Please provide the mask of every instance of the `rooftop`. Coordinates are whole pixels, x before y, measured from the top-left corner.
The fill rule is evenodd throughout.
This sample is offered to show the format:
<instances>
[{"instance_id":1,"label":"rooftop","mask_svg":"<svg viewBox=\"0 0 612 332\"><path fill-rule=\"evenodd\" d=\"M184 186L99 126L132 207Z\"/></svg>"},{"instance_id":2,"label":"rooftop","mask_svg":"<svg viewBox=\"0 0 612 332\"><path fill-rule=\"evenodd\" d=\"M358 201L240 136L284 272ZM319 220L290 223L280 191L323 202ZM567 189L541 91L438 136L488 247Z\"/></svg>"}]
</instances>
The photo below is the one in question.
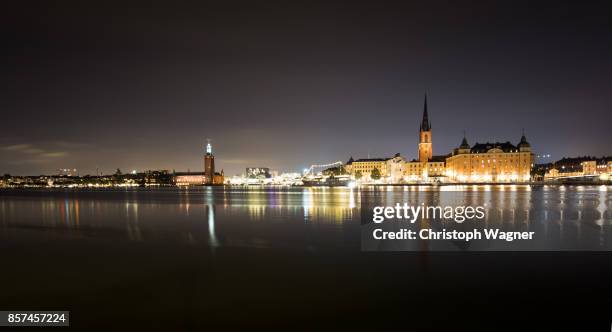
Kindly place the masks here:
<instances>
[{"instance_id":1,"label":"rooftop","mask_svg":"<svg viewBox=\"0 0 612 332\"><path fill-rule=\"evenodd\" d=\"M363 159L359 159L352 161L355 162L377 162L386 161L392 158L361 158Z\"/></svg>"},{"instance_id":2,"label":"rooftop","mask_svg":"<svg viewBox=\"0 0 612 332\"><path fill-rule=\"evenodd\" d=\"M496 142L492 143L488 142L484 143L477 143L473 145L470 151L472 153L485 153L491 149L495 148L500 149L504 152L518 152L518 148L514 145L508 141L506 142Z\"/></svg>"}]
</instances>

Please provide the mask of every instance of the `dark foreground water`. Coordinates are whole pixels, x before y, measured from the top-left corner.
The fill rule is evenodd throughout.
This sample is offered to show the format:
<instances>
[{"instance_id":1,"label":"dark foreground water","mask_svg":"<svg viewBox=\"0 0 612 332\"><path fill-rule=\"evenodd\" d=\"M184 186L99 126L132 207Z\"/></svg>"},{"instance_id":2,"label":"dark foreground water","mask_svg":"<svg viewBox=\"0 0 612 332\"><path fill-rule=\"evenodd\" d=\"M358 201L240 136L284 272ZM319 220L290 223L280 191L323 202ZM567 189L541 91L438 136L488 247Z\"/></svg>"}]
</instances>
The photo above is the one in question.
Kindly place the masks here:
<instances>
[{"instance_id":1,"label":"dark foreground water","mask_svg":"<svg viewBox=\"0 0 612 332\"><path fill-rule=\"evenodd\" d=\"M400 323L424 327L453 317L474 326L486 319L540 319L552 323L567 319L609 320L611 303L612 256L609 252L611 238L610 187L554 187L496 186L488 187L385 187L362 190L343 188L220 188L110 191L0 190L0 263L1 310L70 310L73 327L158 327L189 328L285 326L306 328L332 322L362 327ZM444 191L457 191L471 203L488 202L487 225L511 228L534 228L544 235L544 249L557 248L564 252L431 252L437 248L426 246L415 252L361 252L361 205L364 200L380 202L403 201L439 203Z\"/></svg>"}]
</instances>

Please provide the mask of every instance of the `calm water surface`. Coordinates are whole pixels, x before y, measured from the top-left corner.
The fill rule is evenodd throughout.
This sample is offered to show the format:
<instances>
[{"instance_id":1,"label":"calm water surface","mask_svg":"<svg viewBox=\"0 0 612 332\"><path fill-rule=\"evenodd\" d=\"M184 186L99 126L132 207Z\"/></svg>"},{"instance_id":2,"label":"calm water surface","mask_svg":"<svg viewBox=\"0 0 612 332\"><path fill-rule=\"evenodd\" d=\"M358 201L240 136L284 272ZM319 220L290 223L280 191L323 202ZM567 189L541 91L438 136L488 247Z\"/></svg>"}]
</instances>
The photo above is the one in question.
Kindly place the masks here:
<instances>
[{"instance_id":1,"label":"calm water surface","mask_svg":"<svg viewBox=\"0 0 612 332\"><path fill-rule=\"evenodd\" d=\"M487 205L486 219L480 226L515 231L534 231L550 245L539 249L590 250L609 250L611 239L610 186L544 186L540 187L520 186L454 186L440 188L422 187L379 187L362 189L336 188L234 188L212 187L188 190L169 189L113 191L35 191L17 190L0 192L0 225L5 233L20 233L59 239L166 242L189 245L205 245L211 250L220 247L286 248L312 250L330 248L353 250L359 247L360 238L357 234L361 220L372 218L361 214L362 203L393 206L397 202L406 202L412 205Z\"/></svg>"},{"instance_id":2,"label":"calm water surface","mask_svg":"<svg viewBox=\"0 0 612 332\"><path fill-rule=\"evenodd\" d=\"M110 190L0 190L0 259L2 263L0 307L11 309L43 309L72 310L74 326L115 326L114 322L136 327L177 326L203 329L209 327L283 325L298 321L320 322L343 320L355 322L354 317L379 317L393 314L435 316L439 313L428 309L443 302L446 315L461 314L461 308L475 306L484 314L498 315L497 310L513 311L518 306L535 311L545 306L564 312L573 301L581 302L580 309L572 308L575 315L602 313L598 301L612 298L607 286L612 275L610 248L610 187L588 186L463 186L459 187L383 187L358 189L338 188L230 188ZM543 235L543 243L563 249L567 253L434 253L423 247L421 252L360 252L362 203L388 204L395 201L446 205L488 203L486 226L515 230L534 229ZM500 299L497 306L490 306L493 292Z\"/></svg>"}]
</instances>

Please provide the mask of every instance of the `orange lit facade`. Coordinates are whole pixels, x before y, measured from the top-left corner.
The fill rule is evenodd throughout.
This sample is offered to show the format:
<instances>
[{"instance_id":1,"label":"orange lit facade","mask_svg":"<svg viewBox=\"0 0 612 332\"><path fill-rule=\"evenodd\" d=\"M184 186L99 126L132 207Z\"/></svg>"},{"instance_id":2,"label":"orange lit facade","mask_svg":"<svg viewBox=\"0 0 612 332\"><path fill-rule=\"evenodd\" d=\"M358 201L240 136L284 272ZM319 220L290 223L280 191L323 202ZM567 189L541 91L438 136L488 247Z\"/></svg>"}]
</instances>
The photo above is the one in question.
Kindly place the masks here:
<instances>
[{"instance_id":1,"label":"orange lit facade","mask_svg":"<svg viewBox=\"0 0 612 332\"><path fill-rule=\"evenodd\" d=\"M427 98L425 97L423 113L421 124L419 129L418 160L407 161L404 170L403 182L409 183L420 182L443 182L445 179L446 156L433 156L432 128L428 113Z\"/></svg>"},{"instance_id":2,"label":"orange lit facade","mask_svg":"<svg viewBox=\"0 0 612 332\"><path fill-rule=\"evenodd\" d=\"M419 159L420 162L425 163L431 160L433 155L432 144L431 128L431 124L428 117L427 103L427 99L425 96L423 117L420 129L420 138L418 147Z\"/></svg>"},{"instance_id":3,"label":"orange lit facade","mask_svg":"<svg viewBox=\"0 0 612 332\"><path fill-rule=\"evenodd\" d=\"M465 137L458 148L446 155L433 155L432 128L428 113L427 97L425 97L422 121L419 130L418 158L408 162L398 155L394 158L349 160L346 166L347 171L354 176L358 172L362 173L366 182L373 168L378 168L381 174L383 183L522 183L531 181L531 171L534 165L534 156L530 145L523 134L518 144L514 146L511 142L480 143L470 146ZM597 166L589 164L584 167L590 172L597 171ZM612 166L605 165L606 170Z\"/></svg>"},{"instance_id":4,"label":"orange lit facade","mask_svg":"<svg viewBox=\"0 0 612 332\"><path fill-rule=\"evenodd\" d=\"M370 179L372 171L376 168L380 172L381 178L389 176L388 168L389 169L387 161L391 158L372 158L352 160L352 157L345 167L348 173L355 175L355 174L360 173L363 179Z\"/></svg>"},{"instance_id":5,"label":"orange lit facade","mask_svg":"<svg viewBox=\"0 0 612 332\"><path fill-rule=\"evenodd\" d=\"M596 160L589 160L583 161L577 164L558 167L554 167L545 173L544 180L553 180L561 178L570 178L593 177L598 177L602 180L608 180L612 174L612 161L608 161L604 158Z\"/></svg>"},{"instance_id":6,"label":"orange lit facade","mask_svg":"<svg viewBox=\"0 0 612 332\"><path fill-rule=\"evenodd\" d=\"M531 178L531 170L533 166L534 158L531 148L524 135L517 146L515 146L509 142L501 143L477 143L470 148L465 137L460 145L446 161L446 174L450 182L467 182L506 183L529 182Z\"/></svg>"}]
</instances>

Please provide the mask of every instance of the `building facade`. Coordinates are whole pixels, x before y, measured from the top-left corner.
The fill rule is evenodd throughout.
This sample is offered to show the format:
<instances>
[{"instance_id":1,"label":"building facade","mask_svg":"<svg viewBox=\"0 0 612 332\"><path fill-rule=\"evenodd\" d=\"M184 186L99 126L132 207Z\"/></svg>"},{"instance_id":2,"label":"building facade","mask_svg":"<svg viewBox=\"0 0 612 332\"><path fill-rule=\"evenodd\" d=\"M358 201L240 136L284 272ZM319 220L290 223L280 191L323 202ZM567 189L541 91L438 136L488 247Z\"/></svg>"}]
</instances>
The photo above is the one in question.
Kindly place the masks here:
<instances>
[{"instance_id":1,"label":"building facade","mask_svg":"<svg viewBox=\"0 0 612 332\"><path fill-rule=\"evenodd\" d=\"M213 184L214 180L215 170L214 156L212 152L212 147L209 141L206 146L206 152L204 158L204 184Z\"/></svg>"},{"instance_id":2,"label":"building facade","mask_svg":"<svg viewBox=\"0 0 612 332\"><path fill-rule=\"evenodd\" d=\"M406 162L404 177L403 181L408 183L421 182L444 182L446 174L446 156L433 156L428 162L422 162L418 160L414 160Z\"/></svg>"},{"instance_id":3,"label":"building facade","mask_svg":"<svg viewBox=\"0 0 612 332\"><path fill-rule=\"evenodd\" d=\"M450 182L469 182L476 183L480 182L493 183L516 182L529 182L531 178L531 170L533 166L534 157L531 148L524 135L520 139L519 145L515 146L509 142L501 143L476 143L474 146L470 147L465 137L458 148L455 149L452 154L446 161L446 174Z\"/></svg>"},{"instance_id":4,"label":"building facade","mask_svg":"<svg viewBox=\"0 0 612 332\"><path fill-rule=\"evenodd\" d=\"M459 147L446 155L433 155L432 127L428 112L427 96L425 96L422 119L419 129L418 158L407 162L398 154L391 158L359 159L354 161L352 156L345 167L349 174L364 181L370 180L372 171L377 168L380 173L382 181L386 183L503 183L528 182L531 180L531 171L533 167L534 157L530 145L523 134L518 145L514 145L509 142L501 143L480 143L470 146L465 136ZM588 172L597 172L598 165L585 165ZM599 167L607 169L612 166L606 165Z\"/></svg>"},{"instance_id":5,"label":"building facade","mask_svg":"<svg viewBox=\"0 0 612 332\"><path fill-rule=\"evenodd\" d=\"M431 124L429 120L427 106L427 98L425 95L423 116L420 128L419 142L418 147L419 161L425 163L432 159L433 154L432 145L432 139Z\"/></svg>"},{"instance_id":6,"label":"building facade","mask_svg":"<svg viewBox=\"0 0 612 332\"><path fill-rule=\"evenodd\" d=\"M422 120L419 130L418 158L411 161L407 161L404 170L403 182L409 183L422 182L444 182L445 170L446 156L442 155L434 156L433 153L432 130L431 122L428 115L427 97L425 96Z\"/></svg>"},{"instance_id":7,"label":"building facade","mask_svg":"<svg viewBox=\"0 0 612 332\"><path fill-rule=\"evenodd\" d=\"M406 164L406 160L399 154L401 153L396 153L393 158L388 158L386 162L387 164L386 168L387 172L386 176L384 179L386 183L399 183L403 182L405 172Z\"/></svg>"},{"instance_id":8,"label":"building facade","mask_svg":"<svg viewBox=\"0 0 612 332\"><path fill-rule=\"evenodd\" d=\"M204 172L174 172L174 181L175 185L180 186L185 186L204 185Z\"/></svg>"},{"instance_id":9,"label":"building facade","mask_svg":"<svg viewBox=\"0 0 612 332\"><path fill-rule=\"evenodd\" d=\"M372 179L372 173L376 168L380 174L381 178L387 177L389 174L388 164L387 161L392 158L369 158L353 160L351 156L345 167L348 173L351 174L357 178L360 178L364 180L368 180Z\"/></svg>"},{"instance_id":10,"label":"building facade","mask_svg":"<svg viewBox=\"0 0 612 332\"><path fill-rule=\"evenodd\" d=\"M272 177L272 175L269 168L265 167L247 167L246 170L246 176L247 178L256 179L267 179Z\"/></svg>"},{"instance_id":11,"label":"building facade","mask_svg":"<svg viewBox=\"0 0 612 332\"><path fill-rule=\"evenodd\" d=\"M602 180L608 180L612 172L612 162L609 157L596 158L589 160L584 157L580 158L574 159L571 158L567 159L563 159L546 172L544 176L544 180L555 180L561 178L571 178L594 177L598 177Z\"/></svg>"},{"instance_id":12,"label":"building facade","mask_svg":"<svg viewBox=\"0 0 612 332\"><path fill-rule=\"evenodd\" d=\"M206 151L204 157L204 172L182 172L174 173L174 183L180 186L203 185L219 185L224 183L224 175L223 170L219 173L215 172L215 167L214 156L210 142L208 142L206 146Z\"/></svg>"}]
</instances>

